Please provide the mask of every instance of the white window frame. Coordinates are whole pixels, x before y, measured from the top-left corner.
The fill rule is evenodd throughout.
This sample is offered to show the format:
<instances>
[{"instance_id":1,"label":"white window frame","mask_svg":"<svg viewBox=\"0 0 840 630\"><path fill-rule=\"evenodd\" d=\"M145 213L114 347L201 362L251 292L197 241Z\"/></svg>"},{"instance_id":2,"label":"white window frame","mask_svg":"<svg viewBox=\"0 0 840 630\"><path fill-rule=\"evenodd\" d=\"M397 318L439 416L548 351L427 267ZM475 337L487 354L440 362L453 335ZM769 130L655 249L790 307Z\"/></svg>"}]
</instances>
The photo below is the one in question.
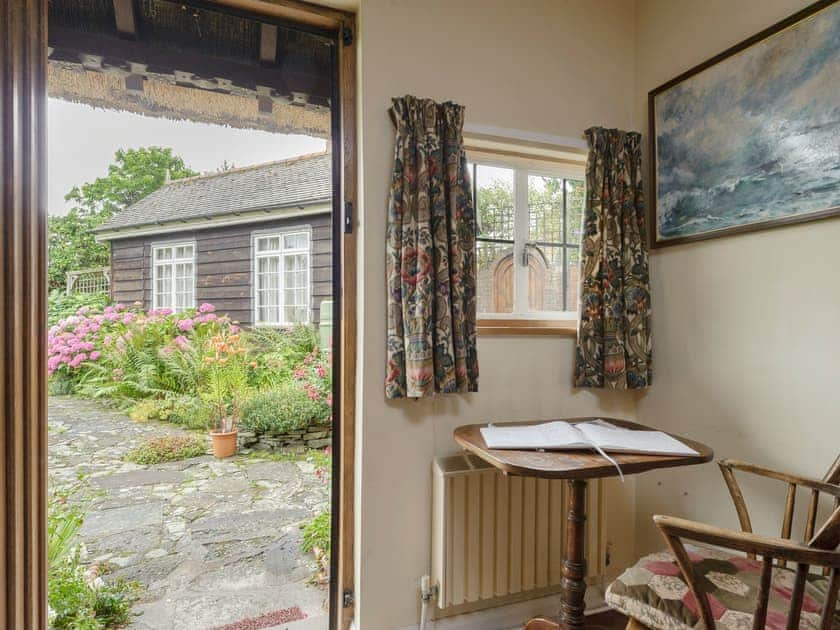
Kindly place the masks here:
<instances>
[{"instance_id":1,"label":"white window frame","mask_svg":"<svg viewBox=\"0 0 840 630\"><path fill-rule=\"evenodd\" d=\"M528 281L528 267L520 263L530 240L529 210L528 203L528 179L530 175L577 180L585 183L585 164L563 164L525 157L506 157L478 152L469 152L467 158L470 165L504 168L513 171L513 195L514 205L513 254L514 262L513 311L508 313L478 312L477 317L479 321L498 320L501 325L504 321L514 320L518 322L533 321L551 321L576 323L579 315L578 311L551 311L547 310L535 311L529 309Z\"/></svg>"},{"instance_id":2,"label":"white window frame","mask_svg":"<svg viewBox=\"0 0 840 630\"><path fill-rule=\"evenodd\" d=\"M311 226L305 226L285 227L281 229L263 230L253 232L251 240L252 254L252 319L255 326L278 327L288 327L300 324L307 324L311 323L312 311L311 303L312 295L312 233ZM297 322L283 321L276 322L260 321L260 292L258 287L259 259L263 258L278 257L280 261L280 270L279 303L278 307L281 319L285 320L285 281L283 260L285 256L306 254L304 292L305 290L305 320ZM296 234L305 234L307 239L307 246L303 248L297 248L286 250L284 237ZM281 245L280 250L265 252L259 252L258 244L260 240L268 238L279 238Z\"/></svg>"},{"instance_id":3,"label":"white window frame","mask_svg":"<svg viewBox=\"0 0 840 630\"><path fill-rule=\"evenodd\" d=\"M153 243L151 248L152 284L152 307L155 311L160 308L171 308L174 313L196 307L196 282L197 274L196 251L196 243L193 239L187 241L174 241ZM164 307L158 303L158 269L160 265L157 259L157 252L165 249L172 249L172 258L162 263L172 268L172 286L171 290L172 306ZM175 276L175 265L188 262L192 264L192 304L179 309L177 305L177 296ZM186 246L192 247L192 255L189 257L175 258L176 248Z\"/></svg>"}]
</instances>

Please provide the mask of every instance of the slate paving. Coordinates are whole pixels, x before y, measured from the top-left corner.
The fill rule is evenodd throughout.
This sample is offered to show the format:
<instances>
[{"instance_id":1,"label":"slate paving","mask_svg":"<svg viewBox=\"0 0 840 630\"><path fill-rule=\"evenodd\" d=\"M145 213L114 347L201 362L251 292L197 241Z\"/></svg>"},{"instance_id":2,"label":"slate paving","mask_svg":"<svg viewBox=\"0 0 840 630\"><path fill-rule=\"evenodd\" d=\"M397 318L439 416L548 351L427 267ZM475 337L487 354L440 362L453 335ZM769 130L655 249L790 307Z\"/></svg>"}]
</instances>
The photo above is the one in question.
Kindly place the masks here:
<instances>
[{"instance_id":1,"label":"slate paving","mask_svg":"<svg viewBox=\"0 0 840 630\"><path fill-rule=\"evenodd\" d=\"M72 397L51 397L49 403L49 471L52 485L76 484L79 473L85 475L82 491L72 500L83 501L87 514L80 536L87 550L87 560L108 567L111 575L139 581L144 589L132 627L138 630L201 630L297 605L308 615L301 628L327 628L326 589L311 583L316 567L313 557L300 551L301 523L329 506L329 484L315 473L315 465L308 461L277 461L244 454L220 461L209 455L182 461L147 466L124 462L126 453L147 438L187 433L173 424L135 421L96 402ZM281 626L293 630L295 623Z\"/></svg>"}]
</instances>

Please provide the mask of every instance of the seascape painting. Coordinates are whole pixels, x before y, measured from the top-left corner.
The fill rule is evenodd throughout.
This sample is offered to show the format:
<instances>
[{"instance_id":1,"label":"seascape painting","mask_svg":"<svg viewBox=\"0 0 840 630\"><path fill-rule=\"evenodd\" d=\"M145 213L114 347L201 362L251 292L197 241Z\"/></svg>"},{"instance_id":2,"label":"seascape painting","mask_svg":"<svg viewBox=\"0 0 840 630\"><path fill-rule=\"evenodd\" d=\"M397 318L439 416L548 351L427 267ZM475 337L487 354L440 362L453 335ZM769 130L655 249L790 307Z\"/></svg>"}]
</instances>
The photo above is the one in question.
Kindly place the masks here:
<instances>
[{"instance_id":1,"label":"seascape painting","mask_svg":"<svg viewBox=\"0 0 840 630\"><path fill-rule=\"evenodd\" d=\"M822 217L834 210L840 215L840 2L835 3L683 79L653 91L650 96L655 144L655 166L654 245L665 245L670 240L686 241L798 220Z\"/></svg>"}]
</instances>

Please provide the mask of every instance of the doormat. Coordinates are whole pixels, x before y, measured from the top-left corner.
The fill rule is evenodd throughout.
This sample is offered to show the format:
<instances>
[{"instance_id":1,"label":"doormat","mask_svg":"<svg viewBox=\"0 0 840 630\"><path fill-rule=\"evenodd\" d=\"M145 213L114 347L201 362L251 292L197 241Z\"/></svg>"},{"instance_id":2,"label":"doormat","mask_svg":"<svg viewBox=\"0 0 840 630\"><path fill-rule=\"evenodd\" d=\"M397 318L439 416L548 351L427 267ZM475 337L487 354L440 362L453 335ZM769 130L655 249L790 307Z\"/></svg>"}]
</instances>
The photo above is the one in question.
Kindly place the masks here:
<instances>
[{"instance_id":1,"label":"doormat","mask_svg":"<svg viewBox=\"0 0 840 630\"><path fill-rule=\"evenodd\" d=\"M275 626L280 624L306 619L306 614L297 606L279 610L267 613L254 617L246 617L236 622L211 628L210 630L258 630Z\"/></svg>"}]
</instances>

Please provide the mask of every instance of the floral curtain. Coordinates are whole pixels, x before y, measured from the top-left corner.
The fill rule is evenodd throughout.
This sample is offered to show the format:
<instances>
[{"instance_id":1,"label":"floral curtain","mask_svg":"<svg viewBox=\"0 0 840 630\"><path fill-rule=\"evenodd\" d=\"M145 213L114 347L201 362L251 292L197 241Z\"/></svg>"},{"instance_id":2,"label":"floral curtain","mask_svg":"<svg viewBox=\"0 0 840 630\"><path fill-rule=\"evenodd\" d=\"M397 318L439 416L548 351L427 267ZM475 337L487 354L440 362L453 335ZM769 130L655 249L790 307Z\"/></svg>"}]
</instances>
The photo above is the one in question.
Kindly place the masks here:
<instances>
[{"instance_id":1,"label":"floral curtain","mask_svg":"<svg viewBox=\"0 0 840 630\"><path fill-rule=\"evenodd\" d=\"M387 367L385 389L387 398L424 397L435 393L474 392L478 387L478 365L476 351L476 269L475 246L476 221L463 141L464 107L407 96L394 99L391 112L396 128L396 145L388 214L386 254L387 310Z\"/></svg>"},{"instance_id":2,"label":"floral curtain","mask_svg":"<svg viewBox=\"0 0 840 630\"><path fill-rule=\"evenodd\" d=\"M651 313L646 224L641 175L641 134L613 129L591 128L586 131L590 149L586 173L587 192L583 231L580 314L576 356L576 386L581 387L604 387L616 389L633 389L649 387L652 378Z\"/></svg>"}]
</instances>

